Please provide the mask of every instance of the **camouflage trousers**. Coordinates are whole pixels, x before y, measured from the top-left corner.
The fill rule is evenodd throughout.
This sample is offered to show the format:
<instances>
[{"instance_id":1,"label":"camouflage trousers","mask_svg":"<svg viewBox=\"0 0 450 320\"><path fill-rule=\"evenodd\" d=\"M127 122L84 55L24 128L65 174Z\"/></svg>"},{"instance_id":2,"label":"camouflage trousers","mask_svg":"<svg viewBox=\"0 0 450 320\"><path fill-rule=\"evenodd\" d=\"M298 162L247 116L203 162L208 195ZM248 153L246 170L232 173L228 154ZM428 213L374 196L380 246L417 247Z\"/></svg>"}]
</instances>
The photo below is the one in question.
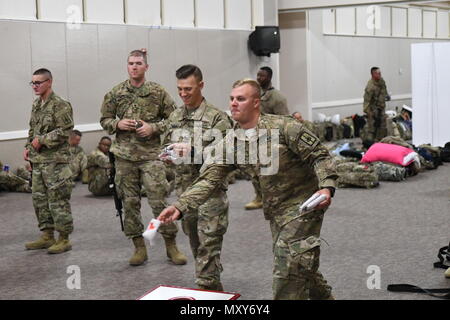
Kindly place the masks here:
<instances>
[{"instance_id":1,"label":"camouflage trousers","mask_svg":"<svg viewBox=\"0 0 450 320\"><path fill-rule=\"evenodd\" d=\"M323 276L318 270L319 266L320 246L320 231L325 210L318 210L300 214L292 219L281 225L274 220L270 221L273 240L274 266L273 273L273 296L274 300L287 300L326 299L330 297L332 288L327 283Z\"/></svg>"},{"instance_id":2,"label":"camouflage trousers","mask_svg":"<svg viewBox=\"0 0 450 320\"><path fill-rule=\"evenodd\" d=\"M32 198L36 216L38 221L38 225L40 230L51 228L64 233L70 234L73 230L73 220L71 212L70 201L72 189L72 182L71 177L72 173L68 164L62 163L34 163L32 177Z\"/></svg>"},{"instance_id":3,"label":"camouflage trousers","mask_svg":"<svg viewBox=\"0 0 450 320\"><path fill-rule=\"evenodd\" d=\"M375 141L379 141L387 136L387 130L385 108L375 108L375 110L369 110L367 113L367 135L366 140Z\"/></svg>"},{"instance_id":4,"label":"camouflage trousers","mask_svg":"<svg viewBox=\"0 0 450 320\"><path fill-rule=\"evenodd\" d=\"M182 227L185 234L189 237L190 245L195 261L196 284L204 288L217 289L221 283L220 280L220 274L224 270L220 262L220 258L222 247L223 237L228 227L228 211L229 205L226 192L220 190L218 194L211 197L195 211L191 211L182 219Z\"/></svg>"},{"instance_id":5,"label":"camouflage trousers","mask_svg":"<svg viewBox=\"0 0 450 320\"><path fill-rule=\"evenodd\" d=\"M255 199L262 201L262 193L260 184L259 180L252 178L251 180L255 191Z\"/></svg>"},{"instance_id":6,"label":"camouflage trousers","mask_svg":"<svg viewBox=\"0 0 450 320\"><path fill-rule=\"evenodd\" d=\"M96 173L95 175L89 176L88 185L88 189L93 195L97 196L101 196L112 195L112 192L110 191L109 184L109 178L106 172L106 170L103 170L105 174Z\"/></svg>"},{"instance_id":7,"label":"camouflage trousers","mask_svg":"<svg viewBox=\"0 0 450 320\"><path fill-rule=\"evenodd\" d=\"M147 196L147 199L155 218L158 217L162 210L168 205L165 199L168 195L169 185L167 181L165 167L164 163L158 160L154 160L135 162L117 158L115 163L116 169L116 173L115 182L118 190L119 196L123 202L124 212L124 232L127 237L132 238L141 236L144 231L144 227L140 211L141 207L141 188L143 187ZM171 223L166 225L161 225L158 231L165 239L175 239L178 229L175 223Z\"/></svg>"}]
</instances>

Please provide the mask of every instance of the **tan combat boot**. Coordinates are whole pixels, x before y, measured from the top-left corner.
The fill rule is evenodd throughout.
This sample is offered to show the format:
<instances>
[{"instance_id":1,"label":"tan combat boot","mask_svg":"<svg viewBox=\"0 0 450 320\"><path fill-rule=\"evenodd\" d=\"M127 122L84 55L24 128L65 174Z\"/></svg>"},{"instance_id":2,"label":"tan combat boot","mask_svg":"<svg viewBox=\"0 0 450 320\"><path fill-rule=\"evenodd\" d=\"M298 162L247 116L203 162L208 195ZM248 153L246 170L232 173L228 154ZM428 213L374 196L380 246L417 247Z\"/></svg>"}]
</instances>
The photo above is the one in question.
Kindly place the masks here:
<instances>
[{"instance_id":1,"label":"tan combat boot","mask_svg":"<svg viewBox=\"0 0 450 320\"><path fill-rule=\"evenodd\" d=\"M55 244L48 248L47 252L50 254L57 254L65 252L71 250L72 248L71 244L69 240L69 234L61 232L60 232L58 240Z\"/></svg>"},{"instance_id":2,"label":"tan combat boot","mask_svg":"<svg viewBox=\"0 0 450 320\"><path fill-rule=\"evenodd\" d=\"M166 252L168 257L174 264L179 265L183 265L187 263L187 259L185 255L179 251L176 245L175 239L168 239L164 238L166 247Z\"/></svg>"},{"instance_id":3,"label":"tan combat boot","mask_svg":"<svg viewBox=\"0 0 450 320\"><path fill-rule=\"evenodd\" d=\"M37 240L33 242L29 242L25 244L25 246L27 250L46 249L52 246L55 242L54 233L54 229L47 228L49 229L43 229L42 232L43 232L40 238Z\"/></svg>"},{"instance_id":4,"label":"tan combat boot","mask_svg":"<svg viewBox=\"0 0 450 320\"><path fill-rule=\"evenodd\" d=\"M145 244L144 239L141 235L132 239L135 247L135 251L133 255L129 261L129 264L133 266L137 266L141 265L146 261L148 260L146 245Z\"/></svg>"},{"instance_id":5,"label":"tan combat boot","mask_svg":"<svg viewBox=\"0 0 450 320\"><path fill-rule=\"evenodd\" d=\"M250 210L259 209L263 207L262 199L256 198L254 200L250 202L245 205L245 210Z\"/></svg>"},{"instance_id":6,"label":"tan combat boot","mask_svg":"<svg viewBox=\"0 0 450 320\"><path fill-rule=\"evenodd\" d=\"M444 274L446 278L450 278L450 266L445 272Z\"/></svg>"}]
</instances>

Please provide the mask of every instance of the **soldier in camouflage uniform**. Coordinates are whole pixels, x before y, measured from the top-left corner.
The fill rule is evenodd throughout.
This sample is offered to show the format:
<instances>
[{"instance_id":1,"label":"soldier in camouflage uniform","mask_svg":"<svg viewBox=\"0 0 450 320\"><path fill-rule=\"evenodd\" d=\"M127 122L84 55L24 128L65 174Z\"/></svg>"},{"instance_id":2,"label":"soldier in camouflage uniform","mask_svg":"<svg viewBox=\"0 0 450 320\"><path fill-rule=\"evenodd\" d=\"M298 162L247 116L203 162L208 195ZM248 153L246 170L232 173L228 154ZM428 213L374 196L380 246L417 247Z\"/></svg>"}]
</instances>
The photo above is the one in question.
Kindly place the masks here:
<instances>
[{"instance_id":1,"label":"soldier in camouflage uniform","mask_svg":"<svg viewBox=\"0 0 450 320\"><path fill-rule=\"evenodd\" d=\"M378 176L374 169L370 164L360 163L359 160L353 159L343 159L341 160L335 160L336 166L336 170L339 174L339 178L337 179L338 187L341 188L356 187L369 188L367 189L373 188L379 186L379 181Z\"/></svg>"},{"instance_id":2,"label":"soldier in camouflage uniform","mask_svg":"<svg viewBox=\"0 0 450 320\"><path fill-rule=\"evenodd\" d=\"M230 103L233 119L237 121L234 131L224 139L225 148L231 148L231 152L226 155L234 157L234 164L227 160L204 167L200 176L192 186L188 188L174 204L163 211L158 219L165 223L170 222L193 209L198 207L207 200L212 191L220 185L230 171L238 167L245 171L260 182L264 207L264 216L270 223L273 239L274 266L273 275L273 299L332 299L331 288L318 270L320 250L320 231L325 211L330 204L335 188L337 176L333 162L327 149L320 143L319 139L299 122L290 117L260 114L260 88L257 82L248 79L235 82L230 97ZM274 152L271 161L279 164L271 168L259 161L251 163L249 159L256 156L247 150L254 143L265 150L264 143ZM325 199L314 209L304 212L299 212L299 206L316 192L325 195ZM241 150L245 150L243 155L239 156ZM245 149L238 147L243 145Z\"/></svg>"},{"instance_id":3,"label":"soldier in camouflage uniform","mask_svg":"<svg viewBox=\"0 0 450 320\"><path fill-rule=\"evenodd\" d=\"M81 140L82 134L79 130L73 130L70 135L69 138L70 151L71 155L70 166L72 173L72 180L77 181L83 178L83 183L87 183L87 157L82 147L79 145Z\"/></svg>"},{"instance_id":4,"label":"soldier in camouflage uniform","mask_svg":"<svg viewBox=\"0 0 450 320\"><path fill-rule=\"evenodd\" d=\"M274 88L271 83L273 72L271 68L267 66L261 67L257 74L257 81L262 89L261 104L260 102L261 109L261 113L267 114L284 115L290 115L289 110L287 106L287 99L282 95L280 91ZM245 209L248 210L258 209L263 207L262 201L261 188L256 180L252 179L252 183L254 187L256 196L255 199L245 205Z\"/></svg>"},{"instance_id":5,"label":"soldier in camouflage uniform","mask_svg":"<svg viewBox=\"0 0 450 320\"><path fill-rule=\"evenodd\" d=\"M70 103L57 96L52 90L52 75L48 69L40 69L34 72L31 84L35 94L39 96L33 103L27 142L24 151L24 160L32 162L32 194L33 204L38 222L39 228L43 233L39 240L25 244L29 250L48 248L48 253L61 253L72 249L68 236L73 232L73 220L70 205L70 200L72 188L71 172L69 164L70 156L68 137L74 125L72 108ZM54 230L59 231L59 238L55 243Z\"/></svg>"},{"instance_id":6,"label":"soldier in camouflage uniform","mask_svg":"<svg viewBox=\"0 0 450 320\"><path fill-rule=\"evenodd\" d=\"M101 139L97 148L90 153L87 158L88 182L88 190L96 196L113 195L109 187L109 181L111 165L110 160L108 155L112 142L108 136L101 137Z\"/></svg>"},{"instance_id":7,"label":"soldier in camouflage uniform","mask_svg":"<svg viewBox=\"0 0 450 320\"><path fill-rule=\"evenodd\" d=\"M226 193L227 185L226 178L222 185L210 194L209 198L197 209L184 216L182 222L183 230L189 238L192 252L195 259L196 279L196 284L202 289L223 291L223 287L220 281L220 274L223 270L220 260L223 238L228 226L228 201ZM208 136L212 130L218 130L224 138L227 130L232 128L231 118L224 112L216 108L201 95L204 84L201 70L195 65L184 65L176 71L178 93L184 104L169 116L169 131L165 142L173 142L172 147L186 145L190 151L192 145L196 149L195 139L201 138L193 134L202 133L201 149L211 144L221 142L213 140L213 136ZM179 191L184 192L200 175L199 171L202 163L175 165ZM193 131L196 126L201 130L197 133ZM183 130L183 134L178 134Z\"/></svg>"},{"instance_id":8,"label":"soldier in camouflage uniform","mask_svg":"<svg viewBox=\"0 0 450 320\"><path fill-rule=\"evenodd\" d=\"M387 135L386 120L385 108L386 106L386 100L390 98L388 94L385 82L381 75L380 69L377 66L370 69L372 78L368 82L365 89L363 111L367 116L367 125L368 135L367 139L371 141L379 141Z\"/></svg>"},{"instance_id":9,"label":"soldier in camouflage uniform","mask_svg":"<svg viewBox=\"0 0 450 320\"><path fill-rule=\"evenodd\" d=\"M124 206L125 219L124 224L124 231L126 236L131 238L135 247L135 251L129 262L133 266L141 265L148 259L146 247L142 235L144 228L140 212L141 190L143 185L154 216L157 217L166 205L165 199L169 190L169 185L166 178L165 165L158 157L160 150L160 132L164 131L165 124L169 116L176 108L175 102L161 85L145 80L145 73L148 69L146 50L133 50L128 57L128 71L130 78L116 86L105 95L101 111L100 125L111 135L115 134L116 138L112 144L111 151L116 156L116 185ZM177 248L175 240L178 229L175 224L170 224L158 229L165 241L168 256L174 264L185 264L188 260Z\"/></svg>"},{"instance_id":10,"label":"soldier in camouflage uniform","mask_svg":"<svg viewBox=\"0 0 450 320\"><path fill-rule=\"evenodd\" d=\"M32 177L31 172L32 171L31 166L29 162L26 163L26 164L22 166L17 168L16 173L16 175L25 180L30 181Z\"/></svg>"}]
</instances>

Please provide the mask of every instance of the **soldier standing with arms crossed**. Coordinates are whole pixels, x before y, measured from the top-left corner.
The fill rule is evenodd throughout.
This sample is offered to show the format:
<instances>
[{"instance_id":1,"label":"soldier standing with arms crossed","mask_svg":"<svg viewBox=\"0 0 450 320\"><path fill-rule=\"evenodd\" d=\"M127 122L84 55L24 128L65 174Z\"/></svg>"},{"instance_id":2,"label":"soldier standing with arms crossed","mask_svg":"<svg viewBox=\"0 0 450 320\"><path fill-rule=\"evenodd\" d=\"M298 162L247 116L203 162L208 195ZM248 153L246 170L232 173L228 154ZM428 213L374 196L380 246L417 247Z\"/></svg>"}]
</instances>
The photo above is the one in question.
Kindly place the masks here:
<instances>
[{"instance_id":1,"label":"soldier standing with arms crossed","mask_svg":"<svg viewBox=\"0 0 450 320\"><path fill-rule=\"evenodd\" d=\"M128 57L127 66L129 79L119 84L106 94L102 105L100 122L103 128L110 134L116 136L110 151L116 156L116 180L119 196L123 202L125 216L124 225L124 232L127 237L131 238L135 247L135 251L128 263L133 266L138 266L148 260L147 251L142 235L144 228L140 212L141 204L141 186L145 189L153 213L156 218L166 205L165 199L168 193L169 187L166 177L164 163L158 159L160 148L160 132L164 131L165 122L176 107L175 103L162 86L154 82L146 81L145 74L148 68L146 49L132 51ZM178 226L172 223L158 229L165 241L167 255L174 264L185 264L188 259L178 250L175 240Z\"/></svg>"},{"instance_id":2,"label":"soldier standing with arms crossed","mask_svg":"<svg viewBox=\"0 0 450 320\"><path fill-rule=\"evenodd\" d=\"M237 122L235 126L233 144L227 139L223 141L229 147L239 145L239 141L245 144L245 163L239 163L239 150L234 147L231 153L235 157L234 164L228 161L228 151L226 161L219 161L205 168L196 182L185 191L174 204L163 211L158 218L166 224L179 218L182 213L197 208L208 199L210 193L218 187L231 170L238 168L254 177L261 185L264 207L264 216L270 223L273 241L274 264L273 275L273 299L334 299L331 293L331 288L318 270L320 251L320 232L324 215L334 193L337 176L333 162L328 151L313 134L299 122L291 117L284 117L260 114L260 88L256 80L244 79L234 83L230 98L230 107L233 119ZM267 143L272 151L278 154L278 168L270 172L264 172L262 162L248 163L252 155L248 152L251 139L261 147L264 135L271 137ZM304 212L299 210L299 206L316 193L324 195L325 199L314 208ZM271 138L275 133L279 135L278 143ZM272 155L272 162L277 161Z\"/></svg>"},{"instance_id":3,"label":"soldier standing with arms crossed","mask_svg":"<svg viewBox=\"0 0 450 320\"><path fill-rule=\"evenodd\" d=\"M23 154L25 161L32 162L32 194L33 204L38 222L39 228L43 233L39 239L25 244L26 249L32 250L48 248L48 253L58 254L72 249L69 237L73 230L73 220L71 212L70 201L72 188L71 171L69 163L71 155L69 149L68 137L74 125L73 120L73 112L70 103L57 96L52 89L52 73L46 69L38 69L33 74L30 84L38 97L34 102L32 108L28 138ZM54 230L59 231L59 238L55 243Z\"/></svg>"}]
</instances>

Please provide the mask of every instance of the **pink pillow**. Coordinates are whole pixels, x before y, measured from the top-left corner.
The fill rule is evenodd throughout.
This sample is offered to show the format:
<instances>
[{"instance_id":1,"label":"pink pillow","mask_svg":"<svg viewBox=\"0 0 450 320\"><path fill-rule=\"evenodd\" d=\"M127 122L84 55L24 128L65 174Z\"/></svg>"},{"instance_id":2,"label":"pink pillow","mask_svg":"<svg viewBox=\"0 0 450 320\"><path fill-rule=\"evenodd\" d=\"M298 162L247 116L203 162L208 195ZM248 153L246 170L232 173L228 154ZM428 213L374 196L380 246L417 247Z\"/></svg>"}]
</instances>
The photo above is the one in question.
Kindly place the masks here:
<instances>
[{"instance_id":1,"label":"pink pillow","mask_svg":"<svg viewBox=\"0 0 450 320\"><path fill-rule=\"evenodd\" d=\"M409 154L414 152L413 150L399 145L392 144L378 143L374 143L368 150L361 159L361 163L367 163L379 161L394 163L402 166L406 166L413 162L415 158L411 158L411 160L404 163L404 158Z\"/></svg>"}]
</instances>

